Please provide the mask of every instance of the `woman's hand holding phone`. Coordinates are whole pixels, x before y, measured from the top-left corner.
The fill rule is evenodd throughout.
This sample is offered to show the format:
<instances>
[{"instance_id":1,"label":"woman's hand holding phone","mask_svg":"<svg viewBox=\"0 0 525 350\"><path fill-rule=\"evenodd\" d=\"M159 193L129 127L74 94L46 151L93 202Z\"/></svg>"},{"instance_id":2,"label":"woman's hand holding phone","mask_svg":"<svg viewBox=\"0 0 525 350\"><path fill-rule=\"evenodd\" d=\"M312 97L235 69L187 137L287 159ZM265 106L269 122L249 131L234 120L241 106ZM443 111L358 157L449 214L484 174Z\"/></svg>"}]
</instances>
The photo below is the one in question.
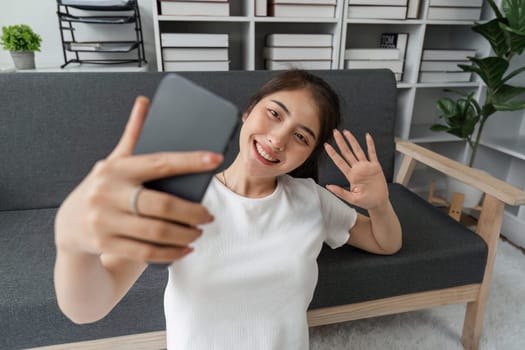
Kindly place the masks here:
<instances>
[{"instance_id":1,"label":"woman's hand holding phone","mask_svg":"<svg viewBox=\"0 0 525 350\"><path fill-rule=\"evenodd\" d=\"M191 252L190 244L201 236L201 230L196 226L212 221L213 217L201 204L188 201L166 193L146 188L140 191L136 204L136 209L140 215L133 214L131 199L136 189L144 183L155 179L186 174L210 171L218 167L224 157L219 154L199 151L193 152L167 152L133 155L133 151L142 129L149 106L149 100L145 97L138 97L135 103L124 132L117 146L107 158L98 162L87 176L66 199L58 211L55 222L55 236L57 248L71 254L108 255L140 262L168 263L182 258Z\"/></svg>"}]
</instances>

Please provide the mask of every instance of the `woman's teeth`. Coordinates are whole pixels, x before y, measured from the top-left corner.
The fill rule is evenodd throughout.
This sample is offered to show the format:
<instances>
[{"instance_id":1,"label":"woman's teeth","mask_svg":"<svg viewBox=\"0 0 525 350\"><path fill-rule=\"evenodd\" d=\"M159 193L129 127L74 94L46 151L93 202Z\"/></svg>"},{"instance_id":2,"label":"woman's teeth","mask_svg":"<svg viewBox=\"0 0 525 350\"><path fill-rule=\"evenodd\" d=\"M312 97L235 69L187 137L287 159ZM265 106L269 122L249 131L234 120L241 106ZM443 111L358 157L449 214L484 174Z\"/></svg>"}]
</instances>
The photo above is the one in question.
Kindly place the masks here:
<instances>
[{"instance_id":1,"label":"woman's teeth","mask_svg":"<svg viewBox=\"0 0 525 350\"><path fill-rule=\"evenodd\" d=\"M263 148L256 141L255 145L258 152L263 158L271 162L277 162L279 161L273 158L265 152Z\"/></svg>"}]
</instances>

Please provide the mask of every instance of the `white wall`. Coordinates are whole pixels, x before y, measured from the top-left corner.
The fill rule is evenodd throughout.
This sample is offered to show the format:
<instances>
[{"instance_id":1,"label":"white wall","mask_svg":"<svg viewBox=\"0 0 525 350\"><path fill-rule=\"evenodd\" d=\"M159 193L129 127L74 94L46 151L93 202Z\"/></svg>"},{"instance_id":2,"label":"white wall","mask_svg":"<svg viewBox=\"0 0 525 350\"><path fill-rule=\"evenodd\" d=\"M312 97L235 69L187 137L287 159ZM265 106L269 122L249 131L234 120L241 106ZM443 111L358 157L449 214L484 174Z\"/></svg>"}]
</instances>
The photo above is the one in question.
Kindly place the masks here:
<instances>
[{"instance_id":1,"label":"white wall","mask_svg":"<svg viewBox=\"0 0 525 350\"><path fill-rule=\"evenodd\" d=\"M43 38L41 51L35 53L36 63L37 68L48 68L57 67L64 63L61 44L58 20L56 14L57 8L56 1L52 0L0 0L0 26L19 24L27 24ZM118 25L89 25L81 24L76 31L77 40L100 39L106 38L108 39L123 38L123 40L134 40L134 24ZM139 0L146 54L149 70L156 70L152 6L152 0ZM0 46L0 67L9 67L14 66L9 53Z\"/></svg>"}]
</instances>

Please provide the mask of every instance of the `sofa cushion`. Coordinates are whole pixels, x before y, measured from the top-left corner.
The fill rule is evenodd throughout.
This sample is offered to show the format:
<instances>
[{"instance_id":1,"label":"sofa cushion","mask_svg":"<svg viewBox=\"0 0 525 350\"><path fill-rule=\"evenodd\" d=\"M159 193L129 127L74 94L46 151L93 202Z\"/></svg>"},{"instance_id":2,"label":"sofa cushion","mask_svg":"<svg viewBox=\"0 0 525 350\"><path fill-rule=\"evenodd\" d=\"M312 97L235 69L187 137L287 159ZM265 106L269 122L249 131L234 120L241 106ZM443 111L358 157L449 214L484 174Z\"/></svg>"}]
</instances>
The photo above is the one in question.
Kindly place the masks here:
<instances>
[{"instance_id":1,"label":"sofa cushion","mask_svg":"<svg viewBox=\"0 0 525 350\"><path fill-rule=\"evenodd\" d=\"M319 268L319 280L310 308L316 308L354 303L407 294L477 283L482 281L488 252L486 244L481 237L458 223L400 184L389 184L390 199L402 225L403 235L403 247L397 254L389 256L379 256L348 246L333 250L325 246L322 251L318 260Z\"/></svg>"},{"instance_id":2,"label":"sofa cushion","mask_svg":"<svg viewBox=\"0 0 525 350\"><path fill-rule=\"evenodd\" d=\"M55 255L53 239L53 223L56 209L9 211L0 212L0 225L4 234L0 235L1 272L0 325L3 335L0 339L0 348L17 348L70 342L161 330L165 329L162 303L167 271L149 268L119 305L105 318L97 323L79 326L72 323L62 315L58 308L53 287L53 266ZM403 225L403 248L398 254L391 256L378 256L347 246L334 250L324 247L319 258L319 280L310 308L334 306L405 294L476 283L482 280L487 253L487 247L483 240L399 184L389 184L391 201Z\"/></svg>"},{"instance_id":3,"label":"sofa cushion","mask_svg":"<svg viewBox=\"0 0 525 350\"><path fill-rule=\"evenodd\" d=\"M42 209L40 210L0 211L0 226L2 230L0 238L0 323L1 334L0 339L0 349L16 349L132 334L166 329L163 313L163 293L167 278L167 270L149 268L139 279L119 305L104 319L96 323L85 325L76 325L67 319L60 311L57 304L53 283L53 268L55 257L53 226L56 209Z\"/></svg>"},{"instance_id":4,"label":"sofa cushion","mask_svg":"<svg viewBox=\"0 0 525 350\"><path fill-rule=\"evenodd\" d=\"M64 198L86 174L96 161L106 156L117 143L127 120L135 97L141 95L152 97L158 84L166 73L24 73L23 77L16 74L0 74L0 85L2 89L0 96L0 148L2 152L2 166L0 170L0 210L47 208L58 207ZM388 70L343 70L314 72L327 80L340 95L344 121L341 127L351 129L363 143L365 131L371 132L375 138L378 155L388 180L392 181L394 162L394 123L396 112L396 86L392 72ZM277 73L268 71L233 71L229 72L187 72L183 75L231 101L243 111L250 96L265 82ZM325 162L321 172L320 183L344 184L344 178L330 162ZM239 147L235 142L226 158L225 165L232 160Z\"/></svg>"}]
</instances>

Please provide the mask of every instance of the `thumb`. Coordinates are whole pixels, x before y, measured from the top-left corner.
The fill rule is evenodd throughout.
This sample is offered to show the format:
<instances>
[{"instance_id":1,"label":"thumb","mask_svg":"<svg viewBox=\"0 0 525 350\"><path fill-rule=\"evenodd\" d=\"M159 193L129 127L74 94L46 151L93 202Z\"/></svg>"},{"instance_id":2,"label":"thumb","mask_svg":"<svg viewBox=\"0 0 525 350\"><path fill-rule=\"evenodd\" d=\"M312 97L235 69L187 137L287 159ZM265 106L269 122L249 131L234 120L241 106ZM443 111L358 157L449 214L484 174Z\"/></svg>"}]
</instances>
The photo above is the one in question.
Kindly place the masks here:
<instances>
[{"instance_id":1,"label":"thumb","mask_svg":"<svg viewBox=\"0 0 525 350\"><path fill-rule=\"evenodd\" d=\"M144 96L138 96L136 99L129 118L124 131L117 145L111 153L108 158L114 158L131 155L142 129L149 107L149 99Z\"/></svg>"}]
</instances>

